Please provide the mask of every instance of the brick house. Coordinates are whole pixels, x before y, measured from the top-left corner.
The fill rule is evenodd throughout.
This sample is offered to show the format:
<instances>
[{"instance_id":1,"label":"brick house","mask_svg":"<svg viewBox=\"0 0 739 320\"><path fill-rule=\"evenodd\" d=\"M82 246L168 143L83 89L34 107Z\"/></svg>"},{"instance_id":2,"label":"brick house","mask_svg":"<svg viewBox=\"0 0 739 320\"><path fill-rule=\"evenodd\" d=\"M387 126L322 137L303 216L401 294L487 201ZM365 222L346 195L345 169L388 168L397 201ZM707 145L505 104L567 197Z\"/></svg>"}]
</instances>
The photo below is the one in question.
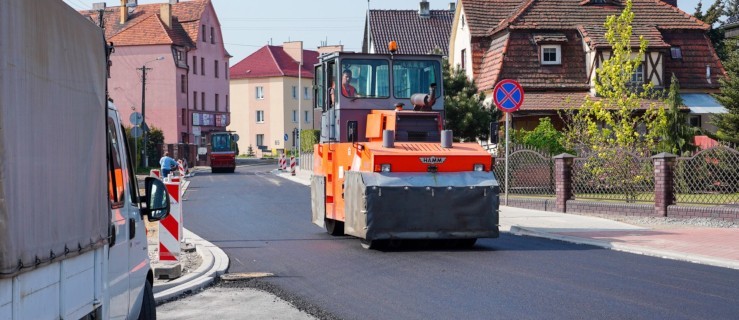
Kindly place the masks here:
<instances>
[{"instance_id":1,"label":"brick house","mask_svg":"<svg viewBox=\"0 0 739 320\"><path fill-rule=\"evenodd\" d=\"M164 3L139 5L136 0L121 0L121 7L106 7L104 3L94 4L94 9L80 12L98 24L100 9L104 14L105 34L107 41L114 43L115 51L111 57L109 92L124 120L133 112L142 112L142 67L146 66L146 96L145 100L146 124L162 129L165 144L184 143L194 143L204 146L208 132L225 130L230 120L228 74L230 56L224 46L220 23L210 0L172 1Z\"/></svg>"},{"instance_id":2,"label":"brick house","mask_svg":"<svg viewBox=\"0 0 739 320\"><path fill-rule=\"evenodd\" d=\"M420 2L419 10L370 10L368 17L365 22L365 27L362 52L389 54L387 44L391 41L397 41L398 47L398 54L428 54L438 50L447 57L450 32L455 10L455 3L450 3L449 10L430 10L430 3L424 0ZM369 32L366 31L369 26Z\"/></svg>"},{"instance_id":3,"label":"brick house","mask_svg":"<svg viewBox=\"0 0 739 320\"><path fill-rule=\"evenodd\" d=\"M280 150L291 150L297 148L294 132L299 128L304 129L318 128L320 124L315 122L316 117L320 117L320 109L313 109L313 94L312 83L314 76L314 66L318 61L319 52L311 50L304 50L301 41L285 42L282 46L265 45L230 68L231 75L230 84L232 95L232 121L228 128L237 132L241 136L238 142L240 153L246 153L249 147L259 156L264 152L270 153ZM288 142L283 138L288 135ZM299 68L301 58L303 62Z\"/></svg>"},{"instance_id":4,"label":"brick house","mask_svg":"<svg viewBox=\"0 0 739 320\"><path fill-rule=\"evenodd\" d=\"M450 41L450 64L464 69L469 77L474 79L479 89L490 97L496 82L505 79L513 79L521 83L526 93L523 107L512 115L515 128L533 129L542 116L551 117L555 125L562 126L556 111L568 106L579 105L586 95L594 96L596 69L609 56L611 48L604 37L606 16L619 14L625 5L621 0L459 0L455 14ZM726 74L706 34L709 26L677 8L676 3L656 0L633 0L634 19L633 24L634 38L631 42L638 45L638 36L643 35L649 43L642 65L632 77L634 84L651 82L655 88L668 88L672 72L677 76L686 105L691 111L691 124L711 130L707 114L725 111L709 94L719 91L718 79Z\"/></svg>"}]
</instances>

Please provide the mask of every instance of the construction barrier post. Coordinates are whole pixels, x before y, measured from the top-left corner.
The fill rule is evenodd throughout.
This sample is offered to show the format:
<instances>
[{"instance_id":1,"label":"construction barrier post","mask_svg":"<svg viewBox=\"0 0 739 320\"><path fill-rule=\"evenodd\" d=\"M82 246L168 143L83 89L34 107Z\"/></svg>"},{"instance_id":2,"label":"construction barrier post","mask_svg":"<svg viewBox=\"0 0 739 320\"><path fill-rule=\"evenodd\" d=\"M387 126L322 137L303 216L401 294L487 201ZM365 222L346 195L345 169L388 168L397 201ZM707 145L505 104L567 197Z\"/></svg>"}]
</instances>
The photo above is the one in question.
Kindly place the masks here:
<instances>
[{"instance_id":1,"label":"construction barrier post","mask_svg":"<svg viewBox=\"0 0 739 320\"><path fill-rule=\"evenodd\" d=\"M159 169L151 169L150 172L150 177L152 177L161 178L161 174Z\"/></svg>"},{"instance_id":2,"label":"construction barrier post","mask_svg":"<svg viewBox=\"0 0 739 320\"><path fill-rule=\"evenodd\" d=\"M180 248L180 243L182 240L183 229L182 224L182 212L180 204L181 198L181 184L179 180L175 182L168 179L164 179L164 183L170 197L170 214L164 219L160 220L159 233L159 257L160 261L175 262L179 262Z\"/></svg>"}]
</instances>

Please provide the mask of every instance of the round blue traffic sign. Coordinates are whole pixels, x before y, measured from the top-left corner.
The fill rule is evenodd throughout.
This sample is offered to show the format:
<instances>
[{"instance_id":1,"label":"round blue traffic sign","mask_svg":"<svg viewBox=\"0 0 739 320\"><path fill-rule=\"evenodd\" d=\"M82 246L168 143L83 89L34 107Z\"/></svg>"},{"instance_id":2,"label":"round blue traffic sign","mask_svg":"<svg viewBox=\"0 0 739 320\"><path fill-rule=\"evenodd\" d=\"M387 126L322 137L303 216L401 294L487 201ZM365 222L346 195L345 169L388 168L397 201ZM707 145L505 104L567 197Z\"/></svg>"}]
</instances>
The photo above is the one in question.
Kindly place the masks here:
<instances>
[{"instance_id":1,"label":"round blue traffic sign","mask_svg":"<svg viewBox=\"0 0 739 320\"><path fill-rule=\"evenodd\" d=\"M288 134L285 133L284 136L284 141L288 141L289 137Z\"/></svg>"},{"instance_id":2,"label":"round blue traffic sign","mask_svg":"<svg viewBox=\"0 0 739 320\"><path fill-rule=\"evenodd\" d=\"M493 99L495 104L501 111L508 112L513 112L518 110L524 102L524 91L520 84L514 80L506 79L497 83L493 91Z\"/></svg>"}]
</instances>

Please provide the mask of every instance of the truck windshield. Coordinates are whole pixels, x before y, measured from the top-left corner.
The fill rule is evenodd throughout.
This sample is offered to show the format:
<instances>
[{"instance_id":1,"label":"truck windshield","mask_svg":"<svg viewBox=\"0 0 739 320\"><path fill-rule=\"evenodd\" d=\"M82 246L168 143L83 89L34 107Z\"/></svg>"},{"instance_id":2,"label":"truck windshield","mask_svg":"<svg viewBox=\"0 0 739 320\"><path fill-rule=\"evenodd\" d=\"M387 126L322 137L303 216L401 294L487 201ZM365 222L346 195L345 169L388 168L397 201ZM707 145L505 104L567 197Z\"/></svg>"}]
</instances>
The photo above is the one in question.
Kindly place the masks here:
<instances>
[{"instance_id":1,"label":"truck windshield","mask_svg":"<svg viewBox=\"0 0 739 320\"><path fill-rule=\"evenodd\" d=\"M389 98L389 65L387 60L353 59L346 59L342 61L341 71L339 80L342 84L331 84L337 90L341 90L342 95L346 97L375 98Z\"/></svg>"},{"instance_id":2,"label":"truck windshield","mask_svg":"<svg viewBox=\"0 0 739 320\"><path fill-rule=\"evenodd\" d=\"M212 151L216 152L220 152L231 151L231 139L230 135L220 134L218 134L211 137L212 141Z\"/></svg>"},{"instance_id":3,"label":"truck windshield","mask_svg":"<svg viewBox=\"0 0 739 320\"><path fill-rule=\"evenodd\" d=\"M395 60L393 67L394 95L397 98L410 98L412 94L421 93L429 93L429 88L431 84L440 84L441 79L439 62L433 61L396 60ZM441 90L437 90L436 93L437 98L440 97Z\"/></svg>"}]
</instances>

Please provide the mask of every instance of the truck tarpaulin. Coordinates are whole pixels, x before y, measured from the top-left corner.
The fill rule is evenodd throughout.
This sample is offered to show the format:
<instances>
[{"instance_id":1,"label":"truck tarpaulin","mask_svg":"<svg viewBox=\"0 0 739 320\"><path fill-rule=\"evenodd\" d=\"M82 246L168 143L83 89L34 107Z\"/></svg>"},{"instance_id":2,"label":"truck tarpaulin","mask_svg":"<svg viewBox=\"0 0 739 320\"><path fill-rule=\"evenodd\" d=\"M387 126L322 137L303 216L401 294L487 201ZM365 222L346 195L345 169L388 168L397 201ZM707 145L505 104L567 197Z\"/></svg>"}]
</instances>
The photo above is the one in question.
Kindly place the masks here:
<instances>
[{"instance_id":1,"label":"truck tarpaulin","mask_svg":"<svg viewBox=\"0 0 739 320\"><path fill-rule=\"evenodd\" d=\"M105 122L105 87L106 67L104 43L100 28L61 1L23 0L2 0L0 4L0 278L12 276L48 262L104 245L107 240L109 217L107 194Z\"/></svg>"}]
</instances>

